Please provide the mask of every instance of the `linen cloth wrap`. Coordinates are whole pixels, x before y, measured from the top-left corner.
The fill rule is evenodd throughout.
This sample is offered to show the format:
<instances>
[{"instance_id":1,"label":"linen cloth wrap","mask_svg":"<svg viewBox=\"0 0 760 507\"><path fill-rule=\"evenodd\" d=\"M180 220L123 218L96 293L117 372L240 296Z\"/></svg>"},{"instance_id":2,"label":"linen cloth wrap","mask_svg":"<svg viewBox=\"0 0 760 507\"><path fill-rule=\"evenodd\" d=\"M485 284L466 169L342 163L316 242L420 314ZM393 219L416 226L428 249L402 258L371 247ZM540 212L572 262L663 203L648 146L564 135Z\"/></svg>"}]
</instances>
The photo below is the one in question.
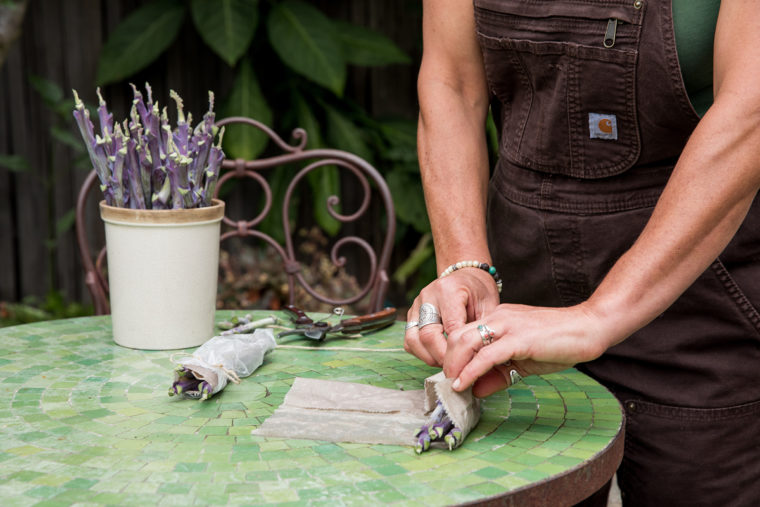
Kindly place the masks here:
<instances>
[{"instance_id":1,"label":"linen cloth wrap","mask_svg":"<svg viewBox=\"0 0 760 507\"><path fill-rule=\"evenodd\" d=\"M426 423L438 400L442 402L453 423L462 430L464 440L469 432L477 425L481 414L480 400L474 397L470 389L456 393L451 387L452 380L439 373L425 379L423 390L403 391L355 383L297 377L280 407L258 428L251 433L262 436L374 444L415 445L417 440L414 436L421 426ZM431 443L435 447L448 447L442 440Z\"/></svg>"},{"instance_id":2,"label":"linen cloth wrap","mask_svg":"<svg viewBox=\"0 0 760 507\"><path fill-rule=\"evenodd\" d=\"M179 365L192 372L197 379L207 381L212 389L211 395L216 394L226 387L228 380L228 374L224 371L233 372L241 379L252 374L263 362L265 354L277 346L272 329L256 329L253 333L218 336L213 337L203 344L190 356L178 361ZM174 376L175 383L179 378L179 373L175 369Z\"/></svg>"}]
</instances>

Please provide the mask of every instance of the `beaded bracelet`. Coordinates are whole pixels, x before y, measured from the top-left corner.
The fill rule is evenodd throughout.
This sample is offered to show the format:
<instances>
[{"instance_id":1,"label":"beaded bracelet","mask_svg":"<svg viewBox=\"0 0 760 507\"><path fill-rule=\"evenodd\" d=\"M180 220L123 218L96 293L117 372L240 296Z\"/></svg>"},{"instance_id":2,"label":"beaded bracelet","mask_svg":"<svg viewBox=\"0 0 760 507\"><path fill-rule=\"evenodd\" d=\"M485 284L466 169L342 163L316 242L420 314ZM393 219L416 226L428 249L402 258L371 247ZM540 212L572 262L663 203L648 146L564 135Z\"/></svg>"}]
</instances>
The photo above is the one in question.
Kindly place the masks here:
<instances>
[{"instance_id":1,"label":"beaded bracelet","mask_svg":"<svg viewBox=\"0 0 760 507\"><path fill-rule=\"evenodd\" d=\"M486 263L481 263L478 261L462 261L451 265L444 270L439 276L439 278L445 277L457 270L468 267L477 268L485 271L491 275L496 283L498 292L502 293L502 281L494 266L490 266Z\"/></svg>"}]
</instances>

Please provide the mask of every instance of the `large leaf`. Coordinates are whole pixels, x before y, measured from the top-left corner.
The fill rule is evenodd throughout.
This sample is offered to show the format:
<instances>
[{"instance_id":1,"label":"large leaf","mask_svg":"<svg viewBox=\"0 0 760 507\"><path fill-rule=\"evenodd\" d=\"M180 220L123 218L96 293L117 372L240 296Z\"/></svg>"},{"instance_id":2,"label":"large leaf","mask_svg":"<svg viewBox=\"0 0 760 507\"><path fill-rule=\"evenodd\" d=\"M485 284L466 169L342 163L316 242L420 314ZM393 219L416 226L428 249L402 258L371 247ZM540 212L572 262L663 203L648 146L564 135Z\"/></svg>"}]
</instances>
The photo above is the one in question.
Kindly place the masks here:
<instances>
[{"instance_id":1,"label":"large leaf","mask_svg":"<svg viewBox=\"0 0 760 507\"><path fill-rule=\"evenodd\" d=\"M221 118L233 116L242 116L249 117L270 126L272 121L272 113L262 93L252 67L247 61L243 61L240 66L231 93L221 110ZM266 146L268 138L265 133L253 127L244 125L227 125L225 129L223 147L227 158L241 158L251 160L256 158Z\"/></svg>"},{"instance_id":2,"label":"large leaf","mask_svg":"<svg viewBox=\"0 0 760 507\"><path fill-rule=\"evenodd\" d=\"M379 123L382 134L384 139L387 144L387 148L383 154L383 159L404 163L412 171L417 173L419 172L416 149L417 145L416 136L417 126L415 121L399 119L401 120L386 120Z\"/></svg>"},{"instance_id":3,"label":"large leaf","mask_svg":"<svg viewBox=\"0 0 760 507\"><path fill-rule=\"evenodd\" d=\"M53 126L50 130L52 137L59 142L73 149L77 152L84 152L85 148L85 144L81 137L79 137L71 132L71 131L61 127Z\"/></svg>"},{"instance_id":4,"label":"large leaf","mask_svg":"<svg viewBox=\"0 0 760 507\"><path fill-rule=\"evenodd\" d=\"M326 106L327 136L332 147L347 151L356 155L366 160L371 163L372 155L361 129L348 118L342 114L336 109Z\"/></svg>"},{"instance_id":5,"label":"large leaf","mask_svg":"<svg viewBox=\"0 0 760 507\"><path fill-rule=\"evenodd\" d=\"M59 239L63 236L68 232L72 230L75 224L76 218L76 210L77 209L73 208L69 210L56 220L55 231L56 238Z\"/></svg>"},{"instance_id":6,"label":"large leaf","mask_svg":"<svg viewBox=\"0 0 760 507\"><path fill-rule=\"evenodd\" d=\"M47 105L52 108L56 106L64 97L63 91L59 85L47 79L31 74L28 78L29 82Z\"/></svg>"},{"instance_id":7,"label":"large leaf","mask_svg":"<svg viewBox=\"0 0 760 507\"><path fill-rule=\"evenodd\" d=\"M347 117L338 110L325 105L327 129L327 138L330 147L343 150L358 156L371 164L372 162L372 153L360 128ZM335 185L339 185L340 179L337 170L334 179ZM323 184L332 183L333 179L323 182Z\"/></svg>"},{"instance_id":8,"label":"large leaf","mask_svg":"<svg viewBox=\"0 0 760 507\"><path fill-rule=\"evenodd\" d=\"M192 0L191 7L192 18L196 28L207 45L232 67L247 50L252 40L258 21L258 0Z\"/></svg>"},{"instance_id":9,"label":"large leaf","mask_svg":"<svg viewBox=\"0 0 760 507\"><path fill-rule=\"evenodd\" d=\"M282 166L272 171L268 180L272 194L273 203L275 203L259 226L262 232L269 234L274 240L281 244L285 242L283 223L282 208L281 203L283 202L287 188L295 174L294 167ZM291 195L290 207L291 213L298 208L299 200L300 202L298 191ZM290 225L292 232L295 221L291 215Z\"/></svg>"},{"instance_id":10,"label":"large leaf","mask_svg":"<svg viewBox=\"0 0 760 507\"><path fill-rule=\"evenodd\" d=\"M284 235L281 203L284 201L285 193L296 172L300 167L292 165L277 167L268 178L273 198L274 206L260 224L260 229L271 236L280 243L284 243ZM298 126L306 129L308 134L312 134L309 130L310 125L300 123L300 112L308 109L302 97L297 94L292 94L290 102L290 109L297 119ZM299 206L301 193L297 188L291 196L290 207L291 216L290 225L292 231L295 224L294 215ZM319 138L310 135L308 144L309 149L320 145L314 144L315 140L319 143Z\"/></svg>"},{"instance_id":11,"label":"large leaf","mask_svg":"<svg viewBox=\"0 0 760 507\"><path fill-rule=\"evenodd\" d=\"M179 32L185 13L185 4L180 0L158 0L138 8L116 27L103 48L99 60L96 82L102 85L119 81L134 74L151 63L170 46Z\"/></svg>"},{"instance_id":12,"label":"large leaf","mask_svg":"<svg viewBox=\"0 0 760 507\"><path fill-rule=\"evenodd\" d=\"M425 205L423 192L421 183L419 178L402 169L395 168L385 177L392 195L397 218L401 221L410 225L416 230L421 233L425 233L430 231L430 226Z\"/></svg>"},{"instance_id":13,"label":"large leaf","mask_svg":"<svg viewBox=\"0 0 760 507\"><path fill-rule=\"evenodd\" d=\"M287 0L274 6L268 18L267 27L270 41L276 53L293 70L311 80L329 89L338 95L342 94L346 78L346 66L341 45L338 41L333 24L321 11L299 0Z\"/></svg>"},{"instance_id":14,"label":"large leaf","mask_svg":"<svg viewBox=\"0 0 760 507\"><path fill-rule=\"evenodd\" d=\"M489 110L486 122L486 127L487 141L490 154L494 158L498 156L499 150L499 134L495 122L492 111L489 107Z\"/></svg>"},{"instance_id":15,"label":"large leaf","mask_svg":"<svg viewBox=\"0 0 760 507\"><path fill-rule=\"evenodd\" d=\"M321 166L310 173L308 177L312 192L314 203L314 217L318 225L327 233L333 237L340 229L341 223L335 219L329 214L327 201L330 196L340 196L340 174L338 168L334 166ZM334 211L340 212L341 208L340 204L333 207Z\"/></svg>"},{"instance_id":16,"label":"large leaf","mask_svg":"<svg viewBox=\"0 0 760 507\"><path fill-rule=\"evenodd\" d=\"M25 172L30 170L31 166L27 159L20 155L10 155L0 154L0 167L3 167L13 172Z\"/></svg>"},{"instance_id":17,"label":"large leaf","mask_svg":"<svg viewBox=\"0 0 760 507\"><path fill-rule=\"evenodd\" d=\"M340 196L340 174L338 168L334 166L323 166L307 174L307 180L311 190L313 201L313 214L317 225L329 235L334 236L340 230L341 224L329 214L327 206L327 199L332 195ZM307 146L312 149L325 147L320 125L313 109L301 95L294 95L292 99L292 107L295 108L298 125L307 131L308 139ZM340 205L335 208L340 211Z\"/></svg>"},{"instance_id":18,"label":"large leaf","mask_svg":"<svg viewBox=\"0 0 760 507\"><path fill-rule=\"evenodd\" d=\"M348 63L365 66L376 66L392 64L406 64L411 62L411 58L405 53L389 38L377 32L361 26L338 20L334 22L344 53L344 57Z\"/></svg>"},{"instance_id":19,"label":"large leaf","mask_svg":"<svg viewBox=\"0 0 760 507\"><path fill-rule=\"evenodd\" d=\"M313 149L325 147L320 124L314 113L313 109L307 102L305 98L301 95L294 93L291 100L291 107L295 110L298 126L306 131L307 135L307 148Z\"/></svg>"},{"instance_id":20,"label":"large leaf","mask_svg":"<svg viewBox=\"0 0 760 507\"><path fill-rule=\"evenodd\" d=\"M416 247L410 252L408 256L392 275L392 279L397 283L403 285L415 272L419 270L421 265L428 260L434 255L434 249L432 243L432 234L428 232L422 235Z\"/></svg>"}]
</instances>

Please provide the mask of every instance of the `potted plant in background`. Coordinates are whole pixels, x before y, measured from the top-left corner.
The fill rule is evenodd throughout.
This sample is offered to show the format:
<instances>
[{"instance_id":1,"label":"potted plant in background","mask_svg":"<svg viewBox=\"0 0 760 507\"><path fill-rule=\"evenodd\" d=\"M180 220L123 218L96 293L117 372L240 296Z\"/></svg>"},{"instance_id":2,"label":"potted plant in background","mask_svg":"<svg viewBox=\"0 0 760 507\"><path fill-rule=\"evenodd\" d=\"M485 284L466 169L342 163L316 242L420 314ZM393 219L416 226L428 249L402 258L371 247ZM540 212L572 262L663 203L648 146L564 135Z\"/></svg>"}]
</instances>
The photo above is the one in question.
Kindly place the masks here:
<instances>
[{"instance_id":1,"label":"potted plant in background","mask_svg":"<svg viewBox=\"0 0 760 507\"><path fill-rule=\"evenodd\" d=\"M214 125L213 94L209 91L209 109L194 129L191 114L185 116L181 98L172 90L171 95L177 106L177 127L171 128L166 107L162 109L153 100L150 87L146 84L147 98L133 85L134 99L129 118L115 123L98 89L100 134L96 134L89 113L75 91L74 115L104 195L100 210L105 226L113 336L116 343L127 347L143 349L174 349L198 346L213 336L215 302L218 273L220 224L224 213L224 203L212 198L224 154L221 148L223 129L217 133Z\"/></svg>"}]
</instances>

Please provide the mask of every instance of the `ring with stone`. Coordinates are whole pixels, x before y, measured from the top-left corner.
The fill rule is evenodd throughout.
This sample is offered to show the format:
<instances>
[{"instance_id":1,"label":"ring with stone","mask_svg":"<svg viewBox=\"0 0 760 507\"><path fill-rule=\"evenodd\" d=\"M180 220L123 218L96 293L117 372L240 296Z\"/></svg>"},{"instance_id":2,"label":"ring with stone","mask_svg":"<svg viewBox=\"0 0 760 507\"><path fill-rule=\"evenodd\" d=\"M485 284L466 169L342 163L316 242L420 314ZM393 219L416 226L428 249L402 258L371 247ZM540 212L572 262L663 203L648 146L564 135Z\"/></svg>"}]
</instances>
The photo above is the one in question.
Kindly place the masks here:
<instances>
[{"instance_id":1,"label":"ring with stone","mask_svg":"<svg viewBox=\"0 0 760 507\"><path fill-rule=\"evenodd\" d=\"M495 331L488 326L484 324L480 324L477 328L484 346L491 344L495 335Z\"/></svg>"},{"instance_id":2,"label":"ring with stone","mask_svg":"<svg viewBox=\"0 0 760 507\"><path fill-rule=\"evenodd\" d=\"M409 321L405 326L405 331L417 326L418 326L418 322L416 321Z\"/></svg>"},{"instance_id":3,"label":"ring with stone","mask_svg":"<svg viewBox=\"0 0 760 507\"><path fill-rule=\"evenodd\" d=\"M432 324L441 324L442 320L438 311L436 307L430 303L423 303L420 308L419 312L419 316L418 327L420 329L427 325Z\"/></svg>"},{"instance_id":4,"label":"ring with stone","mask_svg":"<svg viewBox=\"0 0 760 507\"><path fill-rule=\"evenodd\" d=\"M511 386L522 381L522 376L514 369L509 370L509 375L511 383L510 386Z\"/></svg>"}]
</instances>

